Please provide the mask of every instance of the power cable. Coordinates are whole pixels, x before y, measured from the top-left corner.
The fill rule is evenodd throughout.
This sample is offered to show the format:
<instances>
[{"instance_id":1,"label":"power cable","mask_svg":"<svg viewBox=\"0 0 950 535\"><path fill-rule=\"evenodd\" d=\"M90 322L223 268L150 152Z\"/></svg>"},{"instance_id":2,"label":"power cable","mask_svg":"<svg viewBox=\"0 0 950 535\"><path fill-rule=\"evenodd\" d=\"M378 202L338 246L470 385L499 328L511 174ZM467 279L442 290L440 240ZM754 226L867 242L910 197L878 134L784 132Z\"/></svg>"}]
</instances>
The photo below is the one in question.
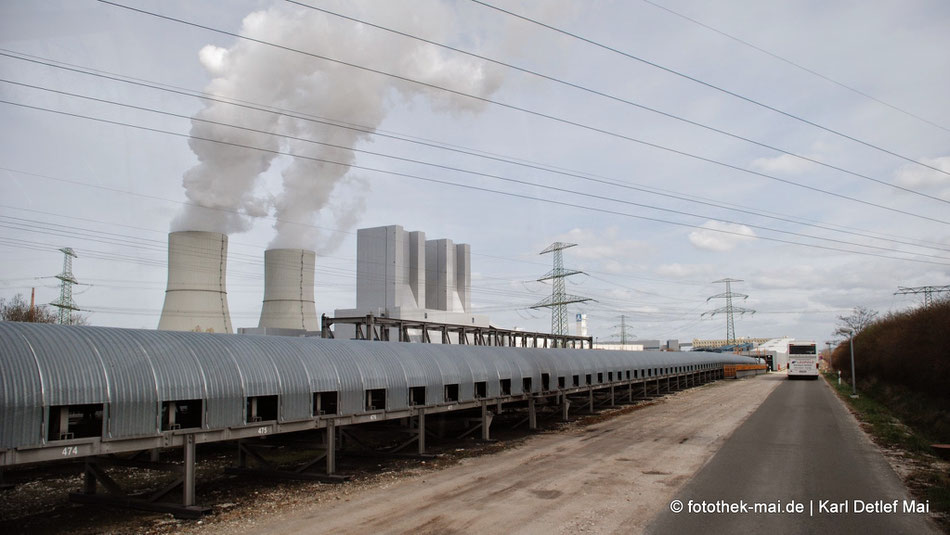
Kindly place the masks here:
<instances>
[{"instance_id":1,"label":"power cable","mask_svg":"<svg viewBox=\"0 0 950 535\"><path fill-rule=\"evenodd\" d=\"M659 144L541 112L475 95L381 70L290 47L181 19L104 0L98 0L99 2L135 12L252 42L338 64L433 89L491 104L508 109L524 113L635 143L681 156L778 181L837 196L836 194L789 180L776 177L717 160ZM950 175L942 170L886 150L877 148L883 152L894 155L916 164ZM921 194L932 199L950 204L948 200ZM872 147L874 146L853 138L849 138Z\"/></svg>"},{"instance_id":2,"label":"power cable","mask_svg":"<svg viewBox=\"0 0 950 535\"><path fill-rule=\"evenodd\" d=\"M190 117L185 115L98 98L0 79L3 82L21 86L94 101L183 119L243 130L266 135L272 135L289 139L388 158L448 170L470 174L523 185L538 187L550 190L641 207L675 214L707 219L717 219L725 223L748 226L752 228L796 236L892 252L893 248L862 244L779 229L752 224L739 222L677 210L659 207L580 191L534 183L497 175L485 173L408 158L317 141L309 139L235 125L233 124ZM921 256L950 260L949 258L921 253L915 253ZM802 224L800 222L781 218L775 218L790 222ZM852 234L845 231L835 231ZM907 243L916 247L920 246Z\"/></svg>"},{"instance_id":3,"label":"power cable","mask_svg":"<svg viewBox=\"0 0 950 535\"><path fill-rule=\"evenodd\" d=\"M908 116L945 131L950 132L950 128L944 126L885 101L866 92L846 84L782 56L707 24L672 9L650 0L641 0L646 3L669 13L750 48L824 80Z\"/></svg>"},{"instance_id":4,"label":"power cable","mask_svg":"<svg viewBox=\"0 0 950 535\"><path fill-rule=\"evenodd\" d=\"M948 200L856 172L800 154L702 123L668 112L568 81L515 65L421 37L373 23L366 20L338 13L327 9L306 4L296 0L285 0L285 2L337 17L449 50L540 78L646 111L758 146L772 150L827 168L930 199L950 204Z\"/></svg>"},{"instance_id":5,"label":"power cable","mask_svg":"<svg viewBox=\"0 0 950 535\"><path fill-rule=\"evenodd\" d=\"M713 84L673 69L620 50L568 31L510 11L480 0L469 0L472 2L555 32L636 61L728 95L808 125L909 162L932 170L950 176L950 172L921 162L914 159L809 120L805 118ZM99 2L111 3L103 0Z\"/></svg>"},{"instance_id":6,"label":"power cable","mask_svg":"<svg viewBox=\"0 0 950 535\"><path fill-rule=\"evenodd\" d=\"M939 265L950 265L945 263L909 258L896 257L861 251L857 251L805 243L764 236L751 236L742 233L692 224L650 217L544 198L464 184L366 166L334 161L329 159L306 156L285 151L264 148L158 129L124 122L105 119L4 100L0 100L0 103L104 123L158 133L259 151L362 170L477 191L568 207L650 221L746 238L759 239L826 250L871 256L895 260L900 260ZM862 247L869 247L859 244L850 244Z\"/></svg>"},{"instance_id":7,"label":"power cable","mask_svg":"<svg viewBox=\"0 0 950 535\"><path fill-rule=\"evenodd\" d=\"M850 234L872 239L886 239L877 236L837 229L816 223L790 219L790 217L757 212L748 208L736 207L682 194L638 186L625 181L566 171L531 163L526 163L449 146L381 133L368 127L355 127L351 125L294 114L286 110L272 109L258 105L253 106L229 100L223 100L207 93L192 93L170 89L161 86L109 76L94 72L82 70L73 65L66 67L35 58L31 59L1 52L0 56L3 56L107 79L209 100L259 111L273 113L292 118L340 128L345 128L377 136L390 138L426 146L539 170L588 181L597 182L651 194L742 213L751 214L771 219L812 226L835 232ZM943 223L947 222L865 201L852 197L802 185L796 182L786 181L791 184L852 201L911 216ZM942 250L943 244L930 244L937 247L924 246L896 239L888 239L887 241L918 247L936 248ZM780 181L785 181L767 174L755 173L765 177ZM51 89L37 86L29 86L48 91L56 91ZM79 95L73 95L82 98L92 98ZM117 105L125 105L116 102L112 102Z\"/></svg>"},{"instance_id":8,"label":"power cable","mask_svg":"<svg viewBox=\"0 0 950 535\"><path fill-rule=\"evenodd\" d=\"M530 182L503 176L480 172L409 158L390 155L373 151L353 148L320 141L221 122L197 118L156 109L117 102L23 83L0 79L3 82L21 86L118 106L199 122L232 128L260 134L276 136L291 140L305 142L353 152L361 153L458 172L529 186L538 187L549 190L640 207L670 213L705 219L716 219L727 224L743 225L756 229L849 245L854 245L877 250L890 251L894 248L861 244L757 225L655 206L574 190ZM949 258L921 253L915 253L921 256L950 260ZM800 222L785 220L791 222Z\"/></svg>"},{"instance_id":9,"label":"power cable","mask_svg":"<svg viewBox=\"0 0 950 535\"><path fill-rule=\"evenodd\" d=\"M80 181L67 179L15 169L0 167L0 169L9 172L86 187L97 188L128 195L141 195L130 191L91 184ZM120 226L137 230L152 232L157 232L164 235L166 231L160 231L116 223L64 215L63 214L6 205L0 205L0 208L17 210L102 224L107 224L111 226ZM706 282L656 278L632 275L623 275L587 270L593 273L600 273L614 277L626 278L671 284L701 286L707 286ZM471 255L492 259L531 265L536 266L547 266L547 264L521 259L473 252ZM173 203L200 206L196 203L178 201L161 197L142 195L147 198ZM263 249L263 246L229 241L229 244L243 245L258 250ZM355 261L355 258L330 255L323 255L323 258L335 258L341 260ZM523 280L524 276L519 279L497 278L499 280L512 281ZM334 228L329 230L351 234L355 233ZM536 295L536 292L528 292L524 295ZM235 255L235 251L229 251L229 255ZM49 245L55 249L60 246ZM301 225L307 225L304 223L297 223ZM491 277L482 276L486 278L495 278Z\"/></svg>"}]
</instances>

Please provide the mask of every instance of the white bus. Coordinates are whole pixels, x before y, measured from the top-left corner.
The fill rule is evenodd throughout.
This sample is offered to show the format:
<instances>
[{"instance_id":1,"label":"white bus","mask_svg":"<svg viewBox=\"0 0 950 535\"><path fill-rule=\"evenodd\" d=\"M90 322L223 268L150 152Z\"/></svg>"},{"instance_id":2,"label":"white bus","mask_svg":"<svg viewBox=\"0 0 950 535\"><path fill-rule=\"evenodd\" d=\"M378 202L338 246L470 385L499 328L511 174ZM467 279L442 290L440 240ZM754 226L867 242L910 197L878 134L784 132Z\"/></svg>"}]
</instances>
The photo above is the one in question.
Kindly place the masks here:
<instances>
[{"instance_id":1,"label":"white bus","mask_svg":"<svg viewBox=\"0 0 950 535\"><path fill-rule=\"evenodd\" d=\"M788 346L788 358L787 377L790 379L802 377L813 379L818 379L818 356L816 343L812 342L796 341L798 342L790 342Z\"/></svg>"}]
</instances>

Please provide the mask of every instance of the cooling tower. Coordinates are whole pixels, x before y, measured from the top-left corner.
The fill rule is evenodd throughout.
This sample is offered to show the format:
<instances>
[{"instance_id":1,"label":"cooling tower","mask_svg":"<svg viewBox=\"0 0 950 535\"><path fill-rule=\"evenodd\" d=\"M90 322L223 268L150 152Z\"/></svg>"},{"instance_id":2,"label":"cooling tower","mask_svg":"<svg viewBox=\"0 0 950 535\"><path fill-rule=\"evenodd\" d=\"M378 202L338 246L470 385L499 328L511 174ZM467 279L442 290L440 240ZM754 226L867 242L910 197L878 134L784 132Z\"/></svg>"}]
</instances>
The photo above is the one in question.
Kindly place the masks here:
<instances>
[{"instance_id":1,"label":"cooling tower","mask_svg":"<svg viewBox=\"0 0 950 535\"><path fill-rule=\"evenodd\" d=\"M272 249L265 251L265 283L264 298L259 327L268 328L302 329L310 331L315 331L320 329L316 314L314 300L314 284L315 252L299 249Z\"/></svg>"},{"instance_id":2,"label":"cooling tower","mask_svg":"<svg viewBox=\"0 0 950 535\"><path fill-rule=\"evenodd\" d=\"M165 299L158 330L192 331L232 333L226 290L227 235L218 233L194 231L181 231L169 233L168 260L168 279Z\"/></svg>"}]
</instances>

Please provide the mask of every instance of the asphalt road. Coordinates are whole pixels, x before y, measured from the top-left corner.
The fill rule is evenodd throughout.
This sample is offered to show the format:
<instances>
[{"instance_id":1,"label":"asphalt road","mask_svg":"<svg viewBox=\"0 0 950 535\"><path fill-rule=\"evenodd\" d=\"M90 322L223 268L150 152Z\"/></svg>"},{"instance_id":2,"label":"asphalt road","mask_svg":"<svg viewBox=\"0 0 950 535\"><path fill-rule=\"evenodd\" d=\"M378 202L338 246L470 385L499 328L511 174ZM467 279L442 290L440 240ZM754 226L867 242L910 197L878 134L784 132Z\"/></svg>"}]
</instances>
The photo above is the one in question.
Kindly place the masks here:
<instances>
[{"instance_id":1,"label":"asphalt road","mask_svg":"<svg viewBox=\"0 0 950 535\"><path fill-rule=\"evenodd\" d=\"M683 511L674 514L675 501L658 515L647 529L647 533L860 533L864 535L878 533L940 533L926 514L904 513L903 508L911 499L905 488L878 448L869 441L852 416L824 381L789 381L776 374L766 378L783 382L735 432L717 453L674 497L682 503ZM889 511L896 501L897 512Z\"/></svg>"}]
</instances>

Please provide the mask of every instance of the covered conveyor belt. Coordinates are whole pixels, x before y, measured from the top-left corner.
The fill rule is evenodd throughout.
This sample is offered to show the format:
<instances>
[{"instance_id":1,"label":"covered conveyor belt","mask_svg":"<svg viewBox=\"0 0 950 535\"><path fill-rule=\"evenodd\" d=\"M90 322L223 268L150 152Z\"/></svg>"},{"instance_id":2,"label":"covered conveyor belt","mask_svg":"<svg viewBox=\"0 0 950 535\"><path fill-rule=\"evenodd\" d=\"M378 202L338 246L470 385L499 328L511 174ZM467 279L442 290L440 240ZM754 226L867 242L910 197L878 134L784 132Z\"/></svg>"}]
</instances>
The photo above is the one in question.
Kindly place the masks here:
<instances>
[{"instance_id":1,"label":"covered conveyor belt","mask_svg":"<svg viewBox=\"0 0 950 535\"><path fill-rule=\"evenodd\" d=\"M182 492L185 508L194 506L194 445L325 428L326 477L335 472L334 445L339 427L369 422L411 417L418 428L418 451L424 451L425 416L465 409L481 409L481 436L487 439L492 413L505 403L527 402L533 428L535 403L542 399L558 401L566 416L571 399L588 398L592 407L595 393L622 391L630 395L648 395L721 377L723 365L754 363L750 358L708 353L637 352L444 345L139 330L0 322L0 467L77 457L88 457L86 495L95 494L96 480L109 487L101 468L111 454L183 447Z\"/></svg>"}]
</instances>

